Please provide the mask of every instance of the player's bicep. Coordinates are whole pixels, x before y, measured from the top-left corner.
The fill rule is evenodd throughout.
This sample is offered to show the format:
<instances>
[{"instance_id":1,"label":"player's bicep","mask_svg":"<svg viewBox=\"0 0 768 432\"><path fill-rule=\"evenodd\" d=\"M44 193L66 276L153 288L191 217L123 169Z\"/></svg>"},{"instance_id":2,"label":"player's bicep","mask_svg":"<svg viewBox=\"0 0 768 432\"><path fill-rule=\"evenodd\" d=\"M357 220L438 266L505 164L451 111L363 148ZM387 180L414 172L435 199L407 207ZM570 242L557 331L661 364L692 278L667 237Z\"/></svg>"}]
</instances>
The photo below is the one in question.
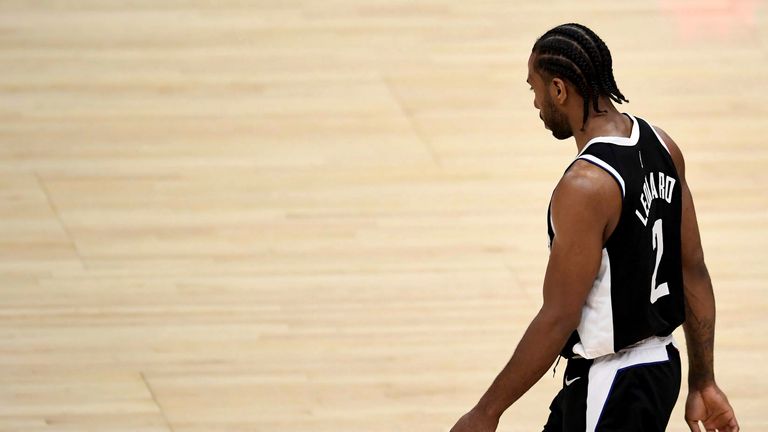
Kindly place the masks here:
<instances>
[{"instance_id":1,"label":"player's bicep","mask_svg":"<svg viewBox=\"0 0 768 432\"><path fill-rule=\"evenodd\" d=\"M544 310L558 316L575 327L579 320L581 311L599 269L602 259L603 234L611 211L616 211L610 204L620 200L615 183L607 173L599 172L599 168L574 166L571 172L566 175L556 189L552 201L552 219L555 232L544 282Z\"/></svg>"},{"instance_id":2,"label":"player's bicep","mask_svg":"<svg viewBox=\"0 0 768 432\"><path fill-rule=\"evenodd\" d=\"M543 310L560 318L574 329L579 321L582 308L599 268L602 256L600 246L586 236L575 236L570 240L566 239L565 234L561 234L560 239L556 238L552 245L544 281L544 301ZM580 243L576 237L584 237Z\"/></svg>"}]
</instances>

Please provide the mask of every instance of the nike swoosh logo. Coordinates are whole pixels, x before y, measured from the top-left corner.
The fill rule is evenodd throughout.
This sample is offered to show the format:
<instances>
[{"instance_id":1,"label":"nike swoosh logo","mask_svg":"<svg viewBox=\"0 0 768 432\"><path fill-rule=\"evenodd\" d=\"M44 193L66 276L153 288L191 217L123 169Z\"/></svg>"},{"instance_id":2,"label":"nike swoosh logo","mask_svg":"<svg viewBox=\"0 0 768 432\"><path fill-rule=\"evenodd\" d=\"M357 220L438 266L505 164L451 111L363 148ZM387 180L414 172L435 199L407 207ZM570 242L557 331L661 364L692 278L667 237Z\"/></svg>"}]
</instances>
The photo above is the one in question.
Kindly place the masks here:
<instances>
[{"instance_id":1,"label":"nike swoosh logo","mask_svg":"<svg viewBox=\"0 0 768 432\"><path fill-rule=\"evenodd\" d=\"M576 377L570 380L569 381L567 377L565 379L565 384L566 386L570 386L572 383L581 378L582 377Z\"/></svg>"}]
</instances>

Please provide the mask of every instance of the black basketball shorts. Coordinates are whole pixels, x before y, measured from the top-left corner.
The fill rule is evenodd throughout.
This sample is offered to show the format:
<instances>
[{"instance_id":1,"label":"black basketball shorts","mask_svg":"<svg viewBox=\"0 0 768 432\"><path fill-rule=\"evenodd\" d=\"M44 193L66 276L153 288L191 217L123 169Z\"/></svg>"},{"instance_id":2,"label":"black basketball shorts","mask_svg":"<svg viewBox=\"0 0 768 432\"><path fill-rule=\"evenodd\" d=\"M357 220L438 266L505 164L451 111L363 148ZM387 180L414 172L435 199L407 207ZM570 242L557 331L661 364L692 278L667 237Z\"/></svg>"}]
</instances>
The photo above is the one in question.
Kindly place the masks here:
<instances>
[{"instance_id":1,"label":"black basketball shorts","mask_svg":"<svg viewBox=\"0 0 768 432\"><path fill-rule=\"evenodd\" d=\"M663 432L668 424L671 413L679 395L681 380L681 368L679 352L671 338L651 338L631 348L592 360L580 358L568 360L563 380L563 387L551 403L549 417L543 432L593 432L622 431Z\"/></svg>"}]
</instances>

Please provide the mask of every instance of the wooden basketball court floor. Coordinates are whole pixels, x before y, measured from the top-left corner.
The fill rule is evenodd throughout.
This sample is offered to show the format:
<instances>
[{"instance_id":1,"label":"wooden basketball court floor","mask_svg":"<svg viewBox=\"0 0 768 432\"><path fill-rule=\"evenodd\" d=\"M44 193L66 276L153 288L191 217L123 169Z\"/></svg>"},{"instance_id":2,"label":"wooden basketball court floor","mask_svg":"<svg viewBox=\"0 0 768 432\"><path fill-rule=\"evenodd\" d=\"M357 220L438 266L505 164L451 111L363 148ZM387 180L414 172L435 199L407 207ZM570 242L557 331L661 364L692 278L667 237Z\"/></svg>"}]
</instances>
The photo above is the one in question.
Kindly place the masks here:
<instances>
[{"instance_id":1,"label":"wooden basketball court floor","mask_svg":"<svg viewBox=\"0 0 768 432\"><path fill-rule=\"evenodd\" d=\"M542 2L526 1L317 1L89 0L36 2L0 1L0 254L0 431L200 432L285 431L446 431L474 403L506 361L541 302L541 285L547 258L545 212L551 190L576 151L573 141L557 141L542 128L525 81L527 56L536 37L556 24L577 20L594 28L612 48L618 85L631 101L624 109L664 127L683 147L718 303L716 366L718 380L733 402L744 430L765 431L767 330L768 134L768 35L765 3L754 1ZM539 431L562 376L562 363L505 414L499 431ZM669 431L684 431L682 391Z\"/></svg>"}]
</instances>

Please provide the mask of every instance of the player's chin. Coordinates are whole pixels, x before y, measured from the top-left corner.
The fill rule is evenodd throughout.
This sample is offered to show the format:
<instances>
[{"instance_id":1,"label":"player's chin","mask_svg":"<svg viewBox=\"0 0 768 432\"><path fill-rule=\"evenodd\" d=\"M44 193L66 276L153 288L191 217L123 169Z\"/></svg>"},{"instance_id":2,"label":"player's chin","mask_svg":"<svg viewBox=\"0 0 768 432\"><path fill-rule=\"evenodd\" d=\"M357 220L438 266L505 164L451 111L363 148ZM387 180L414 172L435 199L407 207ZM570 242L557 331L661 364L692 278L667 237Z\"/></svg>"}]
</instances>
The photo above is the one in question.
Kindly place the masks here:
<instances>
[{"instance_id":1,"label":"player's chin","mask_svg":"<svg viewBox=\"0 0 768 432\"><path fill-rule=\"evenodd\" d=\"M573 134L568 132L564 132L552 131L552 136L559 140L565 140L570 138L574 135Z\"/></svg>"}]
</instances>

